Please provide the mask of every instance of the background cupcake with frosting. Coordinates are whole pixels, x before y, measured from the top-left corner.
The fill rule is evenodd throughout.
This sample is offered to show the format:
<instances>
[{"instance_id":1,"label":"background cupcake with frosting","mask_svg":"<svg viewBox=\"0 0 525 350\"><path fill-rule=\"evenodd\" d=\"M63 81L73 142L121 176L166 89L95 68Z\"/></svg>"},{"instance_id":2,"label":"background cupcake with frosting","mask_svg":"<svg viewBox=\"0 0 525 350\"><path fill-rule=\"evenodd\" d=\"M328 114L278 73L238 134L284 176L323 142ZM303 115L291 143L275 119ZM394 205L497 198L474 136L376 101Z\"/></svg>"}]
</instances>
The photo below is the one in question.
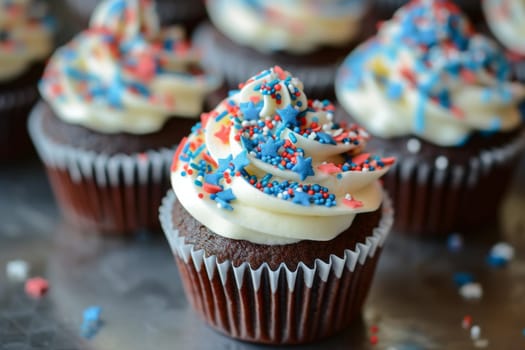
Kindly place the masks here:
<instances>
[{"instance_id":1,"label":"background cupcake with frosting","mask_svg":"<svg viewBox=\"0 0 525 350\"><path fill-rule=\"evenodd\" d=\"M525 83L525 43L523 39L525 34L525 2L518 0L484 0L482 3L484 12L487 19L487 23L492 33L499 42L508 50L507 54L512 68L514 77L521 82Z\"/></svg>"},{"instance_id":2,"label":"background cupcake with frosting","mask_svg":"<svg viewBox=\"0 0 525 350\"><path fill-rule=\"evenodd\" d=\"M38 1L22 0L0 0L0 159L15 158L29 151L30 143L26 129L27 117L31 108L38 98L37 83L42 73L45 61L51 53L53 46L52 36L53 30L51 21L44 3Z\"/></svg>"},{"instance_id":3,"label":"background cupcake with frosting","mask_svg":"<svg viewBox=\"0 0 525 350\"><path fill-rule=\"evenodd\" d=\"M275 64L287 67L305 82L307 92L321 98L333 98L333 81L336 68L349 50L354 47L361 37L361 21L366 9L366 2L360 0L342 1L296 0L292 1L258 0L254 1L238 0L212 0L206 2L209 16L213 25L202 28L197 34L196 41L205 54L203 56L204 63L223 75L229 87L235 89L238 83L264 69Z\"/></svg>"},{"instance_id":4,"label":"background cupcake with frosting","mask_svg":"<svg viewBox=\"0 0 525 350\"><path fill-rule=\"evenodd\" d=\"M309 100L299 79L277 66L261 72L241 85L241 89L233 93L213 110L203 116L202 121L180 145L174 157L171 180L174 193L168 195L161 208L161 220L176 259L186 294L193 307L208 324L223 333L243 340L273 344L290 344L311 342L335 333L350 325L359 314L370 286L379 254L392 222L392 210L378 180L393 165L394 159L379 157L363 151L370 134L358 126L334 122L334 106L327 101Z\"/></svg>"},{"instance_id":5,"label":"background cupcake with frosting","mask_svg":"<svg viewBox=\"0 0 525 350\"><path fill-rule=\"evenodd\" d=\"M451 1L411 1L398 11L391 20L384 23L374 37L351 53L340 68L336 82L337 99L350 116L369 130L375 137L370 146L374 149L395 154L399 160L397 166L385 179L386 187L394 198L396 210L396 226L399 230L423 235L434 234L447 234L454 230L469 229L495 219L518 155L523 148L523 123L517 106L524 96L523 86L510 82L510 66L503 53L491 40L474 32L473 27Z\"/></svg>"},{"instance_id":6,"label":"background cupcake with frosting","mask_svg":"<svg viewBox=\"0 0 525 350\"><path fill-rule=\"evenodd\" d=\"M196 55L177 28L161 28L152 1L130 0L123 3L119 0L109 0L101 3L94 14L90 28L80 34L54 54L46 69L39 88L45 101L38 104L31 116L29 126L34 143L45 165L58 202L66 217L78 225L106 232L123 233L156 226L158 204L168 186L169 166L174 148L182 136L188 133L204 108L206 95L219 86L219 81L201 69Z\"/></svg>"}]
</instances>

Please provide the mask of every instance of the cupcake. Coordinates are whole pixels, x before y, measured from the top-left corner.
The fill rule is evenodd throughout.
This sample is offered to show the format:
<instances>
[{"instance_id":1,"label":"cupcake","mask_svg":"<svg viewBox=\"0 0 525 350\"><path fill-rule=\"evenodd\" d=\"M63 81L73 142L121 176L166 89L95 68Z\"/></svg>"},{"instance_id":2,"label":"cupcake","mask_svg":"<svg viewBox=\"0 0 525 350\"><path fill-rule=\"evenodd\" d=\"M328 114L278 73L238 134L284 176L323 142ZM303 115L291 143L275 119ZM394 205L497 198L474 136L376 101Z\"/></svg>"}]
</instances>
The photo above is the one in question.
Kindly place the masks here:
<instances>
[{"instance_id":1,"label":"cupcake","mask_svg":"<svg viewBox=\"0 0 525 350\"><path fill-rule=\"evenodd\" d=\"M42 73L45 61L52 50L52 29L51 22L42 3L37 1L22 0L16 1L0 0L0 159L13 159L26 153L30 148L30 143L26 129L27 117L33 105L38 99L37 83Z\"/></svg>"},{"instance_id":2,"label":"cupcake","mask_svg":"<svg viewBox=\"0 0 525 350\"><path fill-rule=\"evenodd\" d=\"M404 232L425 235L445 234L457 230L471 230L496 218L499 205L509 182L516 159L523 147L523 125L517 105L524 96L524 88L509 81L509 65L504 55L495 44L485 37L474 32L469 22L451 2L443 1L413 1L398 11L391 20L383 24L375 37L363 44L348 56L338 73L336 81L336 92L339 102L347 113L341 117L352 118L363 125L375 136L370 145L372 150L397 155L397 166L385 178L385 186L392 196L396 210L396 229Z\"/></svg>"},{"instance_id":3,"label":"cupcake","mask_svg":"<svg viewBox=\"0 0 525 350\"><path fill-rule=\"evenodd\" d=\"M302 82L277 66L251 78L209 113L203 115L202 120L178 147L171 170L172 192L165 198L160 211L162 225L175 257L187 297L196 312L211 326L220 332L245 341L273 344L290 344L311 342L337 332L348 326L358 316L369 289L380 252L392 222L392 210L378 180L395 160L391 158L382 158L363 152L369 134L359 126L333 122L334 108L328 101L308 100L303 90Z\"/></svg>"},{"instance_id":4,"label":"cupcake","mask_svg":"<svg viewBox=\"0 0 525 350\"><path fill-rule=\"evenodd\" d=\"M521 82L525 82L525 44L523 40L523 34L525 34L525 2L516 0L485 0L483 3L483 8L487 19L487 23L492 33L503 46L507 48L508 52L508 56L513 72L515 78Z\"/></svg>"},{"instance_id":5,"label":"cupcake","mask_svg":"<svg viewBox=\"0 0 525 350\"><path fill-rule=\"evenodd\" d=\"M236 89L238 83L264 69L275 64L289 67L304 81L309 93L322 98L333 98L333 81L337 66L359 39L361 30L360 21L364 13L366 1L339 1L328 4L324 1L315 0L275 1L212 0L206 2L209 16L214 26L206 26L197 31L195 39L198 46L204 51L203 63L223 74L229 88Z\"/></svg>"},{"instance_id":6,"label":"cupcake","mask_svg":"<svg viewBox=\"0 0 525 350\"><path fill-rule=\"evenodd\" d=\"M157 4L160 20L162 25L178 25L183 27L188 31L193 30L200 22L206 18L206 11L203 0L146 0L149 2L154 2ZM64 0L66 10L70 17L72 24L82 29L88 26L89 20L94 10L101 0ZM128 0L122 0L114 6L126 6L125 3Z\"/></svg>"},{"instance_id":7,"label":"cupcake","mask_svg":"<svg viewBox=\"0 0 525 350\"><path fill-rule=\"evenodd\" d=\"M119 0L109 0L101 3L94 14L91 26L54 54L46 68L40 87L44 101L36 106L30 118L29 127L33 141L45 165L58 202L66 218L84 227L110 233L123 233L157 226L158 221L156 212L162 196L169 187L169 166L174 148L183 135L188 133L204 108L206 94L218 86L218 80L201 69L194 52L182 36L182 32L177 28L160 29L153 2L138 0L127 0L124 7Z\"/></svg>"}]
</instances>

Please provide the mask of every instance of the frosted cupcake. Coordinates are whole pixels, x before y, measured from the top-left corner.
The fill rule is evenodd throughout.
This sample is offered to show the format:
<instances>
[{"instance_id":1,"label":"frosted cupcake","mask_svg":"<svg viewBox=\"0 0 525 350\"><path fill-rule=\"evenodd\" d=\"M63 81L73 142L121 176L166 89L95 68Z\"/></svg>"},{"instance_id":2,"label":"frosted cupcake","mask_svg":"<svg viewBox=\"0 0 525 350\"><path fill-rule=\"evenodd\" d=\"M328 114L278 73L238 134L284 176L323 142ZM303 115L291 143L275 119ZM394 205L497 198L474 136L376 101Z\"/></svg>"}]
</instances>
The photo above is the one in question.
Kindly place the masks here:
<instances>
[{"instance_id":1,"label":"frosted cupcake","mask_svg":"<svg viewBox=\"0 0 525 350\"><path fill-rule=\"evenodd\" d=\"M452 230L469 229L494 220L512 172L516 158L523 147L522 135L523 125L517 105L525 94L522 86L509 82L510 67L504 55L495 44L485 37L474 32L470 23L450 1L412 1L397 12L391 20L383 24L377 35L351 53L340 68L336 82L336 92L340 103L351 117L368 129L375 137L370 147L380 151L395 152L399 160L397 166L385 180L385 185L394 198L396 209L396 226L398 230L425 235L448 233Z\"/></svg>"},{"instance_id":2,"label":"frosted cupcake","mask_svg":"<svg viewBox=\"0 0 525 350\"><path fill-rule=\"evenodd\" d=\"M525 44L523 39L525 34L525 2L517 0L484 0L483 7L488 25L496 38L509 50L508 55L515 77L521 82L525 82Z\"/></svg>"},{"instance_id":3,"label":"frosted cupcake","mask_svg":"<svg viewBox=\"0 0 525 350\"><path fill-rule=\"evenodd\" d=\"M156 226L156 212L162 196L168 186L169 165L174 148L182 136L188 133L204 108L206 95L218 86L218 81L200 68L196 55L177 28L161 29L153 4L147 1L128 0L123 7L120 0L109 0L101 3L94 14L90 28L80 34L54 54L47 67L39 88L45 102L39 103L32 114L29 126L33 140L45 165L59 205L67 218L80 226L111 233L123 233Z\"/></svg>"},{"instance_id":4,"label":"frosted cupcake","mask_svg":"<svg viewBox=\"0 0 525 350\"><path fill-rule=\"evenodd\" d=\"M392 213L389 201L385 199L379 179L395 160L375 156L363 151L369 136L360 126L334 123L334 106L327 102L307 100L301 81L276 66L255 76L213 110L202 117L202 121L180 145L174 157L171 179L174 192L167 196L161 208L161 220L176 259L187 296L194 309L215 329L232 337L255 342L274 344L306 343L328 336L350 325L360 312L369 288L380 251L391 225ZM323 305L323 312L319 312L319 305Z\"/></svg>"},{"instance_id":5,"label":"frosted cupcake","mask_svg":"<svg viewBox=\"0 0 525 350\"><path fill-rule=\"evenodd\" d=\"M26 0L0 0L0 159L14 158L27 152L30 147L30 143L26 129L27 117L31 108L38 98L37 83L42 73L45 61L52 51L52 28L50 19L46 13L46 9L41 2Z\"/></svg>"},{"instance_id":6,"label":"frosted cupcake","mask_svg":"<svg viewBox=\"0 0 525 350\"><path fill-rule=\"evenodd\" d=\"M203 62L223 74L229 87L235 89L238 83L264 69L275 64L286 66L293 70L298 77L304 81L308 92L320 98L333 98L333 81L336 68L349 50L358 42L361 32L360 22L364 14L366 2L357 0L328 2L317 0L270 1L262 0L251 1L241 0L214 0L206 2L209 15L214 27L209 26L202 29L195 39L205 53Z\"/></svg>"}]
</instances>

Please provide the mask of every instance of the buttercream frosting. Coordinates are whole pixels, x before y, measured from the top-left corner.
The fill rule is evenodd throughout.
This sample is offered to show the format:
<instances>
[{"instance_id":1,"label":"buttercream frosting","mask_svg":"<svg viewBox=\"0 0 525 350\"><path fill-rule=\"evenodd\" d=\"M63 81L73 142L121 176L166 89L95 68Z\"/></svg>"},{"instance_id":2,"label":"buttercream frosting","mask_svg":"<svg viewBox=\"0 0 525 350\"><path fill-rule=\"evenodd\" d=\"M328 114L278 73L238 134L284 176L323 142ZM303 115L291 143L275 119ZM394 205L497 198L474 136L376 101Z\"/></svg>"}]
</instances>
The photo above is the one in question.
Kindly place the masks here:
<instances>
[{"instance_id":1,"label":"buttercream frosting","mask_svg":"<svg viewBox=\"0 0 525 350\"><path fill-rule=\"evenodd\" d=\"M525 2L522 0L484 0L482 3L487 22L494 35L509 49L519 53L525 56L525 41L522 39L525 38Z\"/></svg>"},{"instance_id":2,"label":"buttercream frosting","mask_svg":"<svg viewBox=\"0 0 525 350\"><path fill-rule=\"evenodd\" d=\"M109 133L126 132L136 134L143 134L158 131L171 116L197 118L202 111L205 95L218 87L220 82L214 76L203 71L198 63L198 55L184 39L184 31L176 27L161 29L153 0L105 0L97 7L91 20L90 27L56 52L51 59L40 85L41 92L61 119L67 122L81 125L100 132Z\"/></svg>"},{"instance_id":3,"label":"buttercream frosting","mask_svg":"<svg viewBox=\"0 0 525 350\"><path fill-rule=\"evenodd\" d=\"M47 15L45 6L41 3L29 0L0 0L0 81L5 81L13 78L24 72L32 63L45 60L52 50L52 21Z\"/></svg>"},{"instance_id":4,"label":"buttercream frosting","mask_svg":"<svg viewBox=\"0 0 525 350\"><path fill-rule=\"evenodd\" d=\"M231 39L240 44L252 47L262 52L283 51L299 54L312 51L324 46L340 46L346 44L354 38L360 29L359 22L363 14L365 1L359 0L226 0L210 0L206 2L209 15L215 26Z\"/></svg>"},{"instance_id":5,"label":"buttercream frosting","mask_svg":"<svg viewBox=\"0 0 525 350\"><path fill-rule=\"evenodd\" d=\"M334 108L330 102L308 100L303 91L302 82L279 67L273 67L248 80L239 91L235 91L212 111L204 114L187 139L183 140L175 154L172 169L172 186L179 201L191 215L217 234L234 239L242 239L261 244L282 244L305 240L331 240L350 226L356 214L378 210L382 199L382 189L377 179L386 172L394 160L390 158L382 158L362 152L370 135L358 125L339 124L333 120Z\"/></svg>"},{"instance_id":6,"label":"buttercream frosting","mask_svg":"<svg viewBox=\"0 0 525 350\"><path fill-rule=\"evenodd\" d=\"M452 2L444 0L417 0L411 2L397 11L392 19L384 23L376 36L360 46L348 56L339 71L336 81L336 94L341 105L373 134L384 138L415 135L440 146L457 146L465 143L473 132L496 132L513 130L521 124L521 118L517 106L524 96L524 87L510 82L508 61L495 44L487 38L474 32L472 26Z\"/></svg>"}]
</instances>

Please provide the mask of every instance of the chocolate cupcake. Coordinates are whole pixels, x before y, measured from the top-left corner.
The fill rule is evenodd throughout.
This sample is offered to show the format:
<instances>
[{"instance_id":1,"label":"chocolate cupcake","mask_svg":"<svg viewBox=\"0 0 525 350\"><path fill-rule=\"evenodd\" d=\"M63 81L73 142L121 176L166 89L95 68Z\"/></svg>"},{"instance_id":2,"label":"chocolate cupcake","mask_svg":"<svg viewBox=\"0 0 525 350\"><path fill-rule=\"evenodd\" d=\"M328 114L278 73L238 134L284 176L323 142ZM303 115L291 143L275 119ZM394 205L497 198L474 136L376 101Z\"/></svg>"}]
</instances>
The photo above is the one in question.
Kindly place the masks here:
<instances>
[{"instance_id":1,"label":"chocolate cupcake","mask_svg":"<svg viewBox=\"0 0 525 350\"><path fill-rule=\"evenodd\" d=\"M199 29L195 37L196 44L204 51L203 63L222 74L231 89L236 89L238 83L260 71L276 64L288 67L304 81L308 92L320 98L334 98L333 81L337 66L349 51L359 41L361 33L360 21L365 13L366 1L339 1L328 4L315 0L276 1L258 0L254 1L236 0L214 0L206 2L209 15L214 26L205 26Z\"/></svg>"},{"instance_id":2,"label":"chocolate cupcake","mask_svg":"<svg viewBox=\"0 0 525 350\"><path fill-rule=\"evenodd\" d=\"M385 178L385 186L393 197L396 209L396 230L423 235L446 234L456 230L469 230L492 221L497 217L499 205L507 187L518 155L523 148L523 124L517 105L524 96L524 87L510 82L508 61L497 46L487 38L474 32L469 22L450 1L436 1L413 1L398 11L392 20L384 23L377 35L351 53L340 68L336 82L337 99L347 112L346 118L352 118L362 124L375 136L370 146L374 151L393 153L398 159L397 166Z\"/></svg>"},{"instance_id":3,"label":"chocolate cupcake","mask_svg":"<svg viewBox=\"0 0 525 350\"><path fill-rule=\"evenodd\" d=\"M520 82L525 83L525 45L523 40L525 32L525 3L517 0L484 0L483 7L487 21L488 26L495 37L508 51L507 55L511 64L514 77Z\"/></svg>"},{"instance_id":4,"label":"chocolate cupcake","mask_svg":"<svg viewBox=\"0 0 525 350\"><path fill-rule=\"evenodd\" d=\"M161 24L165 26L172 25L180 25L190 33L200 22L206 18L206 11L203 0L146 0L157 4ZM95 9L102 0L64 0L68 14L70 14L70 18L74 21L74 25L82 29L89 25L89 20ZM114 6L125 6L125 0L122 0Z\"/></svg>"},{"instance_id":5,"label":"chocolate cupcake","mask_svg":"<svg viewBox=\"0 0 525 350\"><path fill-rule=\"evenodd\" d=\"M13 159L28 153L31 144L26 130L27 117L33 105L38 99L37 83L42 73L44 62L52 51L52 26L43 3L36 1L14 1L0 0L0 160Z\"/></svg>"},{"instance_id":6,"label":"chocolate cupcake","mask_svg":"<svg viewBox=\"0 0 525 350\"><path fill-rule=\"evenodd\" d=\"M369 135L359 126L334 123L334 107L327 101L314 101L306 99L301 81L276 66L255 76L203 118L175 154L171 177L174 193L168 195L161 208L161 222L174 254L188 300L200 316L213 328L232 337L247 341L271 344L291 344L311 342L335 333L350 325L360 312L369 289L380 252L392 222L392 210L378 180L395 160L362 152Z\"/></svg>"},{"instance_id":7,"label":"chocolate cupcake","mask_svg":"<svg viewBox=\"0 0 525 350\"><path fill-rule=\"evenodd\" d=\"M45 102L40 102L31 115L29 127L34 143L45 165L58 202L67 219L83 227L110 233L124 233L157 226L158 222L156 212L163 193L168 187L169 166L174 148L182 137L187 134L202 112L206 95L218 86L218 80L200 69L196 56L177 28L160 29L158 20L152 2L127 0L122 8L119 0L101 2L94 15L91 27L77 36L72 42L59 49L50 60L40 86Z\"/></svg>"}]
</instances>

